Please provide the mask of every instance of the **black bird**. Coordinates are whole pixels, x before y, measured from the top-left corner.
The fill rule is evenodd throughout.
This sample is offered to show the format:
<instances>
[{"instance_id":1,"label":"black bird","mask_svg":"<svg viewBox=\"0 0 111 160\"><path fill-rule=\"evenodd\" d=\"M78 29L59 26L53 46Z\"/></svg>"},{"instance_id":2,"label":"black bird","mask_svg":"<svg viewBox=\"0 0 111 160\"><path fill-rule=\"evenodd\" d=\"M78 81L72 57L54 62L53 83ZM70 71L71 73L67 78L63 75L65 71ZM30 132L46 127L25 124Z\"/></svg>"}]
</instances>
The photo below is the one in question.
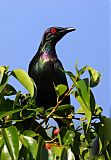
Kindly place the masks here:
<instances>
[{"instance_id":1,"label":"black bird","mask_svg":"<svg viewBox=\"0 0 111 160\"><path fill-rule=\"evenodd\" d=\"M55 47L58 41L65 35L70 32L76 30L73 28L51 27L46 30L43 36L38 50L36 54L31 61L29 65L29 69L28 72L29 76L33 79L37 87L37 94L36 98L37 106L42 106L46 109L53 107L57 104L57 96L55 92L54 85L56 86L60 84L66 85L68 91L68 85L65 73L62 71L61 72L61 68L63 70L63 67L61 62L58 58L57 56ZM63 102L62 104L70 104L70 97L67 97ZM61 126L60 122L56 120L59 124L59 128Z\"/></svg>"}]
</instances>

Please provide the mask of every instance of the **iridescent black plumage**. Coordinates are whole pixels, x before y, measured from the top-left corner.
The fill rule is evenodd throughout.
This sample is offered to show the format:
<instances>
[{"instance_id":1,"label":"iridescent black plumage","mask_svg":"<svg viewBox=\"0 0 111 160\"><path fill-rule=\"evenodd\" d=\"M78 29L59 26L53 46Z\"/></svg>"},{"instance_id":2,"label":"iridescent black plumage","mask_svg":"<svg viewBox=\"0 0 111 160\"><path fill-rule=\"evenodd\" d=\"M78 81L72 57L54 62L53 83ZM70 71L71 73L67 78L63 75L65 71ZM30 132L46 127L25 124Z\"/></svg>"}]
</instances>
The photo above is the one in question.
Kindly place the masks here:
<instances>
[{"instance_id":1,"label":"iridescent black plumage","mask_svg":"<svg viewBox=\"0 0 111 160\"><path fill-rule=\"evenodd\" d=\"M56 53L55 46L58 41L66 34L70 32L76 30L73 28L68 28L56 27L52 27L48 29L47 29L44 34L38 50L36 54L31 61L29 65L29 72L28 70L29 75L34 81L37 87L37 94L36 98L37 106L42 106L46 109L48 109L50 107L54 107L57 103L57 97L55 92L54 85L56 86L60 84L63 84L67 86L68 88L68 85L65 73L60 70L62 69L63 71L63 67L62 64L58 58ZM67 97L63 102L62 104L70 104L70 97Z\"/></svg>"}]
</instances>

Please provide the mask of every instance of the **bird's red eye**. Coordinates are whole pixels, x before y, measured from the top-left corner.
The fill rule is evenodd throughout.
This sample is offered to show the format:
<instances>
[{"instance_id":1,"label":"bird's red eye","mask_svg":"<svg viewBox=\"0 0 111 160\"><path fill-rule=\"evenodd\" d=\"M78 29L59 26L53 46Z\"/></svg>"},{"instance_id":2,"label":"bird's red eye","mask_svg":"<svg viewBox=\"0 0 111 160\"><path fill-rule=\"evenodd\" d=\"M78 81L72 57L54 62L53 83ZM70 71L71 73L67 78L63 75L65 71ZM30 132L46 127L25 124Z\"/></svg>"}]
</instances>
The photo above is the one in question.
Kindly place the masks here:
<instances>
[{"instance_id":1,"label":"bird's red eye","mask_svg":"<svg viewBox=\"0 0 111 160\"><path fill-rule=\"evenodd\" d=\"M51 30L51 34L52 32L53 34L57 32L58 31L54 28L52 28Z\"/></svg>"}]
</instances>

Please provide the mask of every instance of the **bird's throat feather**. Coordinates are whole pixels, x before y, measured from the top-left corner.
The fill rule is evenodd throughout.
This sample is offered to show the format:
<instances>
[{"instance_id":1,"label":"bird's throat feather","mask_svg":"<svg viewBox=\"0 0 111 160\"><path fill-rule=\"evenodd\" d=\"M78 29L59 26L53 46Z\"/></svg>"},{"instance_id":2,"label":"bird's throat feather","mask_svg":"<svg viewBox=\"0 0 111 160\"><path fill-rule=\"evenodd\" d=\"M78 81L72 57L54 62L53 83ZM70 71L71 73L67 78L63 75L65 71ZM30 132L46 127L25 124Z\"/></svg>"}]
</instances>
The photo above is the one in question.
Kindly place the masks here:
<instances>
[{"instance_id":1,"label":"bird's throat feather","mask_svg":"<svg viewBox=\"0 0 111 160\"><path fill-rule=\"evenodd\" d=\"M48 62L50 59L50 57L48 52L46 52L42 53L42 55L40 56L40 60L43 62Z\"/></svg>"}]
</instances>

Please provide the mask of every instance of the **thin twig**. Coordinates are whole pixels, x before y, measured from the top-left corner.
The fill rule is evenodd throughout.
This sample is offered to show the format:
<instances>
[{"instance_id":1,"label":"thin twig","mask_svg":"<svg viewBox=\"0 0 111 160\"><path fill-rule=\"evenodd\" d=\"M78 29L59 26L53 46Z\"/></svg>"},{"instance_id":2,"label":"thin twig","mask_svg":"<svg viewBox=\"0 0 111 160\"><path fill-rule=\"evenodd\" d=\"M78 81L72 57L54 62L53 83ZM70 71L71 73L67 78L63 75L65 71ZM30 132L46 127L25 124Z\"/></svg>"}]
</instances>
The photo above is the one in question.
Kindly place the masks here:
<instances>
[{"instance_id":1,"label":"thin twig","mask_svg":"<svg viewBox=\"0 0 111 160\"><path fill-rule=\"evenodd\" d=\"M43 123L47 121L52 114L56 111L58 107L62 102L70 93L75 86L75 84L73 83L69 90L65 93L61 100L58 101L56 105L53 109L47 116L39 125L40 126L36 127L34 131L37 132L37 131Z\"/></svg>"}]
</instances>

